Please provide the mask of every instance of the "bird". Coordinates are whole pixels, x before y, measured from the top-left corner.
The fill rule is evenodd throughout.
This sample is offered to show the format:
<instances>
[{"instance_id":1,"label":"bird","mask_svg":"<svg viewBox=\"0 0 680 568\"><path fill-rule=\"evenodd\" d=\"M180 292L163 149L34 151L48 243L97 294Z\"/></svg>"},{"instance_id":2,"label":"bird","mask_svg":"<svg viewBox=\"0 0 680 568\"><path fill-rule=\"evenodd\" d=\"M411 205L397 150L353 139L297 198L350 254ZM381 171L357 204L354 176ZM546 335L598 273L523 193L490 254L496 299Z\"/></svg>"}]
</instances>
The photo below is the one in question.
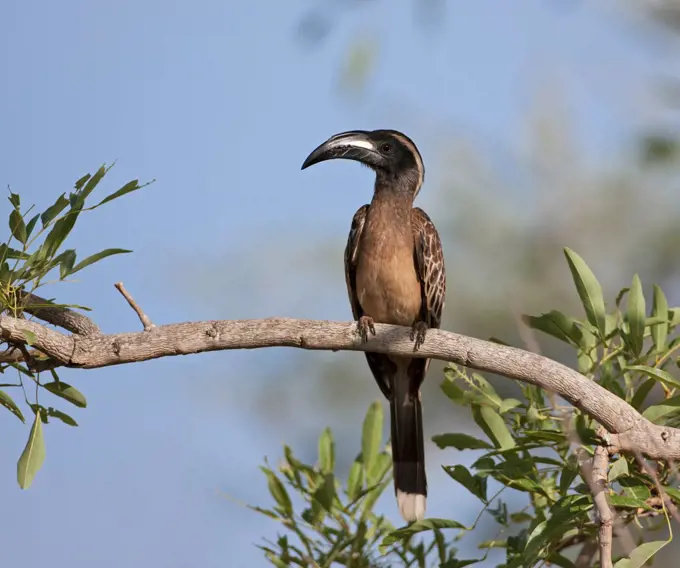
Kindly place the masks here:
<instances>
[{"instance_id":1,"label":"bird","mask_svg":"<svg viewBox=\"0 0 680 568\"><path fill-rule=\"evenodd\" d=\"M446 276L440 236L430 217L413 203L423 184L425 171L422 157L414 142L398 130L381 129L372 131L354 130L334 135L314 149L302 164L302 170L321 162L333 159L347 159L359 162L376 172L372 201L360 207L353 217L344 255L346 286L358 334L366 342L370 333L375 336L375 323L411 326L410 337L416 351L422 346L428 329L440 327L446 292ZM398 509L403 519L409 523L425 517L427 492L421 395L420 390L430 364L430 359L365 352L366 360L381 392L389 402L394 486Z\"/></svg>"}]
</instances>

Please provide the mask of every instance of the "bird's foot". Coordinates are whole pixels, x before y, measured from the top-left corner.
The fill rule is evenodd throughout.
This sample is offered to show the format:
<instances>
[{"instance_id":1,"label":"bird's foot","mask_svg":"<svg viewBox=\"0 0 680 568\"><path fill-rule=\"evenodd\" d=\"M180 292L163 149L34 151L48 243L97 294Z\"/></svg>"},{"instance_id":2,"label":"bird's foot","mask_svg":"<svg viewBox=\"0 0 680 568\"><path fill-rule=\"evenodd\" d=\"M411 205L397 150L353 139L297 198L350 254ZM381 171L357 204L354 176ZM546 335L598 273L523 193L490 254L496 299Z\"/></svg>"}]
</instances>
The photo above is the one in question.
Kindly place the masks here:
<instances>
[{"instance_id":1,"label":"bird's foot","mask_svg":"<svg viewBox=\"0 0 680 568\"><path fill-rule=\"evenodd\" d=\"M418 321L413 324L410 335L410 339L415 342L414 347L414 351L418 351L418 350L423 344L425 340L426 333L428 329L428 325L423 321Z\"/></svg>"},{"instance_id":2,"label":"bird's foot","mask_svg":"<svg viewBox=\"0 0 680 568\"><path fill-rule=\"evenodd\" d=\"M368 335L369 331L374 335L376 335L373 318L367 316L363 316L359 318L357 324L357 328L356 333L362 338L363 342L368 342Z\"/></svg>"}]
</instances>

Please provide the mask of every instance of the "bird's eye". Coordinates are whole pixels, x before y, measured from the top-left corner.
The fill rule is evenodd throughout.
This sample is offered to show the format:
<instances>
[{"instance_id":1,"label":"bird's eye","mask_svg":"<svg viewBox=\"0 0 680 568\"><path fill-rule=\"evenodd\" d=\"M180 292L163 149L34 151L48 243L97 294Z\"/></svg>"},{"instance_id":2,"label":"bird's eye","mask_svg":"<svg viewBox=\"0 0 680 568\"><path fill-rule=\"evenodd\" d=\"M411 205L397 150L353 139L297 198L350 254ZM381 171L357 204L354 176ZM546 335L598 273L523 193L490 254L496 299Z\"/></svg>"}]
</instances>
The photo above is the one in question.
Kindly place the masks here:
<instances>
[{"instance_id":1,"label":"bird's eye","mask_svg":"<svg viewBox=\"0 0 680 568\"><path fill-rule=\"evenodd\" d=\"M389 143L383 143L381 146L381 151L385 153L387 153L391 152L392 148L392 145Z\"/></svg>"}]
</instances>

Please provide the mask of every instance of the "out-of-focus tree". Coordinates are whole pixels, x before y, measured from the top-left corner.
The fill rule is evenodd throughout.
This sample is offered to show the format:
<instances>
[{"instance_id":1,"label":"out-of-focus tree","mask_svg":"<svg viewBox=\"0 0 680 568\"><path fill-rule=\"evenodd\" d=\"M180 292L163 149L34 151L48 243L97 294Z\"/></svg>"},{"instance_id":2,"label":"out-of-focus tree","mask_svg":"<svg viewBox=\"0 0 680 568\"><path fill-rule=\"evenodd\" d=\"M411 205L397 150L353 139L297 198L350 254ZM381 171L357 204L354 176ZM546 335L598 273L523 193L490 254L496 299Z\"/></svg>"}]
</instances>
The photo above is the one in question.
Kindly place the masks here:
<instances>
[{"instance_id":1,"label":"out-of-focus tree","mask_svg":"<svg viewBox=\"0 0 680 568\"><path fill-rule=\"evenodd\" d=\"M493 139L470 140L425 109L403 103L398 92L391 92L380 119L408 116L415 127L414 136L429 154L427 202L441 234L451 276L443 327L481 337L499 336L530 341L518 326L519 313L541 311L555 305L573 310L575 302L564 284L565 267L557 260L564 245L587 252L589 260L598 271L606 292L617 290L633 270L645 275L647 280L661 283L673 295L678 289L679 265L674 261L680 254L680 227L676 221L680 208L676 180L680 174L677 137L657 122L643 125L635 137L621 141L606 164L593 164L571 124L570 104L558 79L538 91L515 145L505 150L501 164L492 151ZM347 46L346 59L338 64L338 98L356 101L372 97L370 78L380 64L380 39L368 38L362 18L375 2L357 0L343 3L319 3L302 20L299 31L302 44L322 49L330 35L349 21L361 22L361 30ZM287 414L285 399L294 405L301 388L313 393L321 409L329 405L348 413L374 391L361 361L343 358L312 369L307 358L297 357L287 363L287 373L299 377L299 388L289 382L273 386L261 395L270 401L273 421ZM340 273L344 240L311 242L291 233L298 274L313 273L319 291ZM446 33L443 3L412 0L415 25L424 32ZM434 380L425 385L430 430L438 430L452 419L434 392ZM284 265L281 242L256 244ZM570 354L554 342L542 346L550 356L569 359ZM636 34L647 22L639 18L632 20ZM616 14L621 18L633 17L623 8ZM441 374L441 367L434 365L430 375ZM500 391L513 387L499 382Z\"/></svg>"},{"instance_id":2,"label":"out-of-focus tree","mask_svg":"<svg viewBox=\"0 0 680 568\"><path fill-rule=\"evenodd\" d=\"M565 245L584 252L600 277L604 290L610 295L628 281L632 271L642 274L646 283L658 282L673 299L680 291L680 238L678 184L680 177L680 138L674 122L680 99L680 80L669 74L651 79L645 86L646 104L633 136L615 141L608 161L594 164L572 124L570 102L557 78L537 92L516 144L504 149L502 161L490 149L494 142L488 135L481 140L465 136L425 108L405 104L394 91L379 115L384 123L390 116L409 117L419 142L430 155L427 199L443 239L451 285L443 327L481 337L493 336L536 347L535 336L521 327L520 313L539 313L555 307L566 310L577 309L559 252ZM357 1L318 4L303 20L301 38L319 50L341 24L356 20L359 30L347 46L346 56L337 66L339 99L359 102L372 96L371 78L385 56L379 41L366 35L362 14L377 2ZM330 359L323 367L309 367L309 361L298 356L288 363L288 371L321 409L328 408L355 418L362 401L376 393L361 360L347 357ZM632 39L671 64L680 54L680 4L672 0L651 3L627 2L612 10L612 26L625 26ZM477 428L468 418L452 412L436 388L443 367L434 364L424 388L427 432L445 431L453 426L472 432ZM446 33L443 3L412 0L416 26L427 33ZM343 241L312 243L306 253L313 260L315 278L323 277L323 262L341 264ZM294 403L300 391L288 382L264 392L275 419L284 399ZM573 352L553 340L540 344L546 354L573 365ZM492 384L505 396L518 393L514 384L489 377ZM338 433L341 438L355 429L343 426Z\"/></svg>"}]
</instances>

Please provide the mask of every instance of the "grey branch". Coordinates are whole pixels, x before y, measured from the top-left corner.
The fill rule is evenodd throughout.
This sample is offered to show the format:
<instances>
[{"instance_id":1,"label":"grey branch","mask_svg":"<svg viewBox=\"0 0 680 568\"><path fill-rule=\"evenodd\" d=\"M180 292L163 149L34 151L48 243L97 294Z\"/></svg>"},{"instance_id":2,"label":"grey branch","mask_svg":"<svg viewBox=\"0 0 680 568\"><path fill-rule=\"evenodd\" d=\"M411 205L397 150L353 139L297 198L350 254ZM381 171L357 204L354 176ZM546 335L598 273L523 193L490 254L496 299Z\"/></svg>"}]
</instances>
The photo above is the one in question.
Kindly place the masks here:
<instances>
[{"instance_id":1,"label":"grey branch","mask_svg":"<svg viewBox=\"0 0 680 568\"><path fill-rule=\"evenodd\" d=\"M638 452L652 459L680 460L680 429L656 425L645 418L626 402L574 370L545 357L519 349L436 329L428 330L424 345L414 353L409 328L380 324L375 325L377 334L364 342L356 335L356 323L278 318L190 322L158 326L149 331L95 336L69 336L31 321L13 318L3 314L0 318L0 333L3 339L14 344L27 342L25 332L33 333L33 347L66 367L93 368L143 361L168 356L192 354L211 351L273 347L291 347L311 350L354 351L367 351L438 359L497 374L541 387L560 396L598 421L609 433L608 444L625 452Z\"/></svg>"},{"instance_id":2,"label":"grey branch","mask_svg":"<svg viewBox=\"0 0 680 568\"><path fill-rule=\"evenodd\" d=\"M92 336L101 334L99 327L88 317L68 308L51 305L50 301L33 294L28 294L24 297L25 305L24 311L46 322L62 328L73 333L84 336Z\"/></svg>"},{"instance_id":3,"label":"grey branch","mask_svg":"<svg viewBox=\"0 0 680 568\"><path fill-rule=\"evenodd\" d=\"M600 553L600 564L601 568L613 568L612 555L613 532L614 516L608 500L608 477L607 472L609 461L609 453L607 448L603 446L596 446L592 460L591 481L591 489L600 527L598 540Z\"/></svg>"}]
</instances>

